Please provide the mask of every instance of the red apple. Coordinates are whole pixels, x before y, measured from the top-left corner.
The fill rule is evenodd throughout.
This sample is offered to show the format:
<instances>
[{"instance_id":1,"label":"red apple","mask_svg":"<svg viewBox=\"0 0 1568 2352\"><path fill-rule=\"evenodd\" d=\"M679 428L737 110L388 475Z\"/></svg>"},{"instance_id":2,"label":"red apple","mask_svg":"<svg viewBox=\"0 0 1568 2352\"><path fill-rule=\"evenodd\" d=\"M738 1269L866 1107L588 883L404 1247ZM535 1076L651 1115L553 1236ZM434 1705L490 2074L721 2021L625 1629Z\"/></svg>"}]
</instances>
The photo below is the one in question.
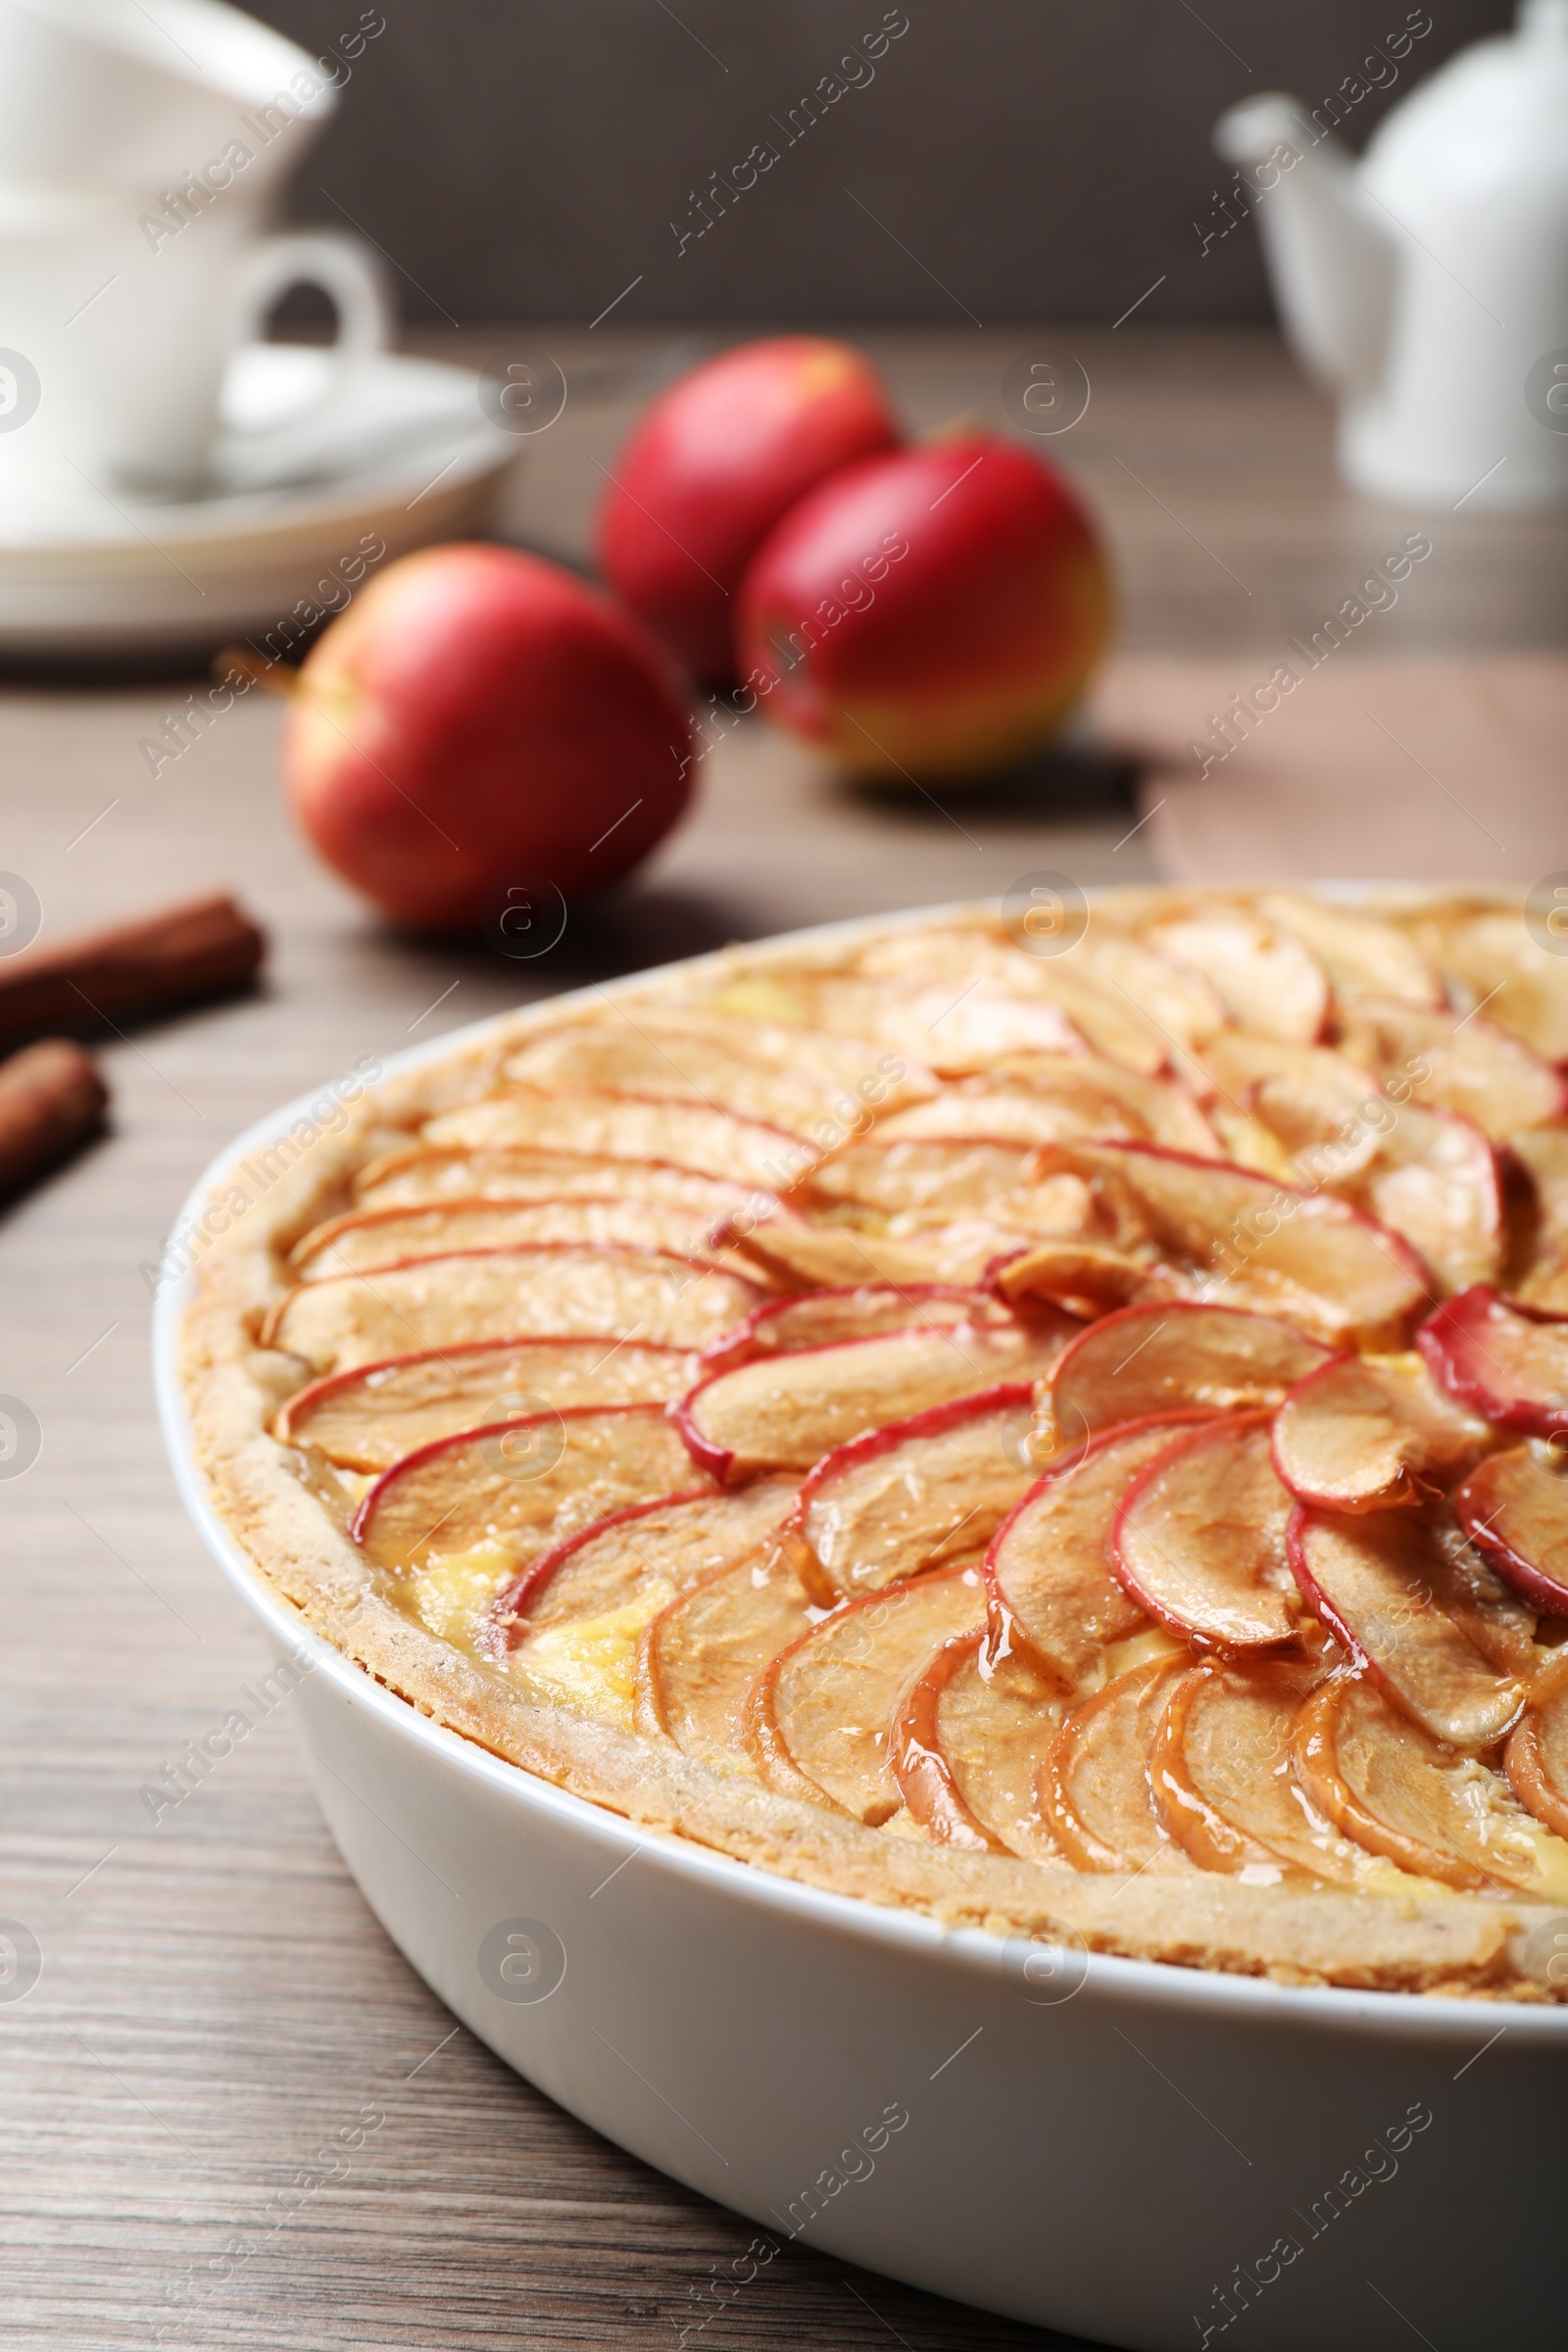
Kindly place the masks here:
<instances>
[{"instance_id":1,"label":"red apple","mask_svg":"<svg viewBox=\"0 0 1568 2352\"><path fill-rule=\"evenodd\" d=\"M546 878L566 897L612 884L639 861L677 819L690 794L691 716L664 657L631 617L564 570L509 548L459 543L416 553L378 575L314 646L300 672L284 734L283 762L287 792L307 834L330 865L395 919L421 928L468 927L482 913L487 894L518 877Z\"/></svg>"},{"instance_id":2,"label":"red apple","mask_svg":"<svg viewBox=\"0 0 1568 2352\"><path fill-rule=\"evenodd\" d=\"M1065 716L1106 645L1113 619L1107 564L1085 508L1066 479L1021 448L992 435L972 433L865 460L837 473L795 506L762 545L742 585L739 621L744 689L771 718L855 771L877 776L960 774L1005 767L1045 742Z\"/></svg>"},{"instance_id":3,"label":"red apple","mask_svg":"<svg viewBox=\"0 0 1568 2352\"><path fill-rule=\"evenodd\" d=\"M846 464L897 446L901 432L885 389L867 360L845 344L809 336L786 336L746 344L693 369L654 402L618 455L599 514L600 568L618 594L700 683L725 686L735 675L734 599L746 566L769 531L803 495Z\"/></svg>"}]
</instances>

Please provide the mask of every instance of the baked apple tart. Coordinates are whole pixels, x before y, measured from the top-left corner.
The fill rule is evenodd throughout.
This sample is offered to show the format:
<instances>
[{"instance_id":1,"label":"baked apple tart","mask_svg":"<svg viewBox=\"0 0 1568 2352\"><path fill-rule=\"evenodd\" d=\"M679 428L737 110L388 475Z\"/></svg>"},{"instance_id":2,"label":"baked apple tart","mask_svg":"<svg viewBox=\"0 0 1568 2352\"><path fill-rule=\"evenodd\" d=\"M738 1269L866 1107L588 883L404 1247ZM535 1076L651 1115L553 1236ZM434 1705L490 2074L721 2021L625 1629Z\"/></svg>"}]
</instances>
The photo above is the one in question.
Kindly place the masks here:
<instances>
[{"instance_id":1,"label":"baked apple tart","mask_svg":"<svg viewBox=\"0 0 1568 2352\"><path fill-rule=\"evenodd\" d=\"M227 1230L203 1255L183 1353L195 1442L219 1510L262 1575L368 1672L459 1734L641 1825L823 1888L1009 1935L1301 1983L1546 2000L1568 1884L1568 972L1507 903L1428 893L1343 906L1293 892L1109 894L1058 954L982 906L740 950L494 1022L371 1090L347 1129L232 1170Z\"/></svg>"}]
</instances>

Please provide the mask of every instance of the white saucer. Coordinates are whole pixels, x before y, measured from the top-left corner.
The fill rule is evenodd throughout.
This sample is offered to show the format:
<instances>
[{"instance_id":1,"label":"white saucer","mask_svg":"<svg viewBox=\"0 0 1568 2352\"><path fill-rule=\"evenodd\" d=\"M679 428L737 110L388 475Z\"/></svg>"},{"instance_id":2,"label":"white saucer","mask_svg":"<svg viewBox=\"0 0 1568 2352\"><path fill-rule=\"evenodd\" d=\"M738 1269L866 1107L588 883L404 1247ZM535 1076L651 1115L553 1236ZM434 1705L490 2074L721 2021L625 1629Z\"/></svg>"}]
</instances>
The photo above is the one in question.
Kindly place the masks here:
<instances>
[{"instance_id":1,"label":"white saucer","mask_svg":"<svg viewBox=\"0 0 1568 2352\"><path fill-rule=\"evenodd\" d=\"M223 397L225 431L214 448L210 494L180 504L146 504L103 498L102 506L0 527L0 658L70 657L214 646L231 636L266 642L306 603L342 605L344 576L379 540L386 547L375 567L418 546L482 530L519 443L482 414L473 372L386 353L360 361L354 400L314 423L308 413L336 365L328 352L302 345L246 346L231 363Z\"/></svg>"}]
</instances>

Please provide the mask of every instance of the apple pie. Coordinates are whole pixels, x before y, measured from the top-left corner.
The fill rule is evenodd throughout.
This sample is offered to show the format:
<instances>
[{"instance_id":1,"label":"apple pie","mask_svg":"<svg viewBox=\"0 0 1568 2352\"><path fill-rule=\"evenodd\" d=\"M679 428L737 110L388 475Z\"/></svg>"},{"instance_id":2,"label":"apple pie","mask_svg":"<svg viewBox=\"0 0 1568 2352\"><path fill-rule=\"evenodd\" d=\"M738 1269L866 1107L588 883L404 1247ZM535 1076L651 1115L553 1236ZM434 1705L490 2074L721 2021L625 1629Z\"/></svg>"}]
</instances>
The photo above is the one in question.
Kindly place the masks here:
<instances>
[{"instance_id":1,"label":"apple pie","mask_svg":"<svg viewBox=\"0 0 1568 2352\"><path fill-rule=\"evenodd\" d=\"M642 1825L821 1888L1008 1935L1292 1982L1536 2000L1562 1994L1546 1965L1568 1900L1568 971L1509 902L1428 892L1341 905L1286 890L1107 894L1069 943L979 906L738 950L495 1022L370 1090L346 1128L235 1170L185 1325L184 1372L199 1459L236 1542L305 1620L396 1693L494 1753Z\"/></svg>"}]
</instances>

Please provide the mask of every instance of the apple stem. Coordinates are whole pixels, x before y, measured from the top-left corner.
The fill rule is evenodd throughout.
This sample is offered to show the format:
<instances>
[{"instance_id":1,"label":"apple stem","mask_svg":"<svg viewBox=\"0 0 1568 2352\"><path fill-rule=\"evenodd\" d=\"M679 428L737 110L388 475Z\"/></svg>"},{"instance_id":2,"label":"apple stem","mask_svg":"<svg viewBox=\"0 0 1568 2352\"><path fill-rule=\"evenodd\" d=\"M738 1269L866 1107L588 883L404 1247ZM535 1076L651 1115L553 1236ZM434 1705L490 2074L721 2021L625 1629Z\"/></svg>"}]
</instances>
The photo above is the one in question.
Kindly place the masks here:
<instances>
[{"instance_id":1,"label":"apple stem","mask_svg":"<svg viewBox=\"0 0 1568 2352\"><path fill-rule=\"evenodd\" d=\"M267 660L248 646L235 644L225 647L213 659L212 671L220 681L227 682L238 676L244 678L248 684L284 699L293 699L299 691L300 670L298 666Z\"/></svg>"}]
</instances>

